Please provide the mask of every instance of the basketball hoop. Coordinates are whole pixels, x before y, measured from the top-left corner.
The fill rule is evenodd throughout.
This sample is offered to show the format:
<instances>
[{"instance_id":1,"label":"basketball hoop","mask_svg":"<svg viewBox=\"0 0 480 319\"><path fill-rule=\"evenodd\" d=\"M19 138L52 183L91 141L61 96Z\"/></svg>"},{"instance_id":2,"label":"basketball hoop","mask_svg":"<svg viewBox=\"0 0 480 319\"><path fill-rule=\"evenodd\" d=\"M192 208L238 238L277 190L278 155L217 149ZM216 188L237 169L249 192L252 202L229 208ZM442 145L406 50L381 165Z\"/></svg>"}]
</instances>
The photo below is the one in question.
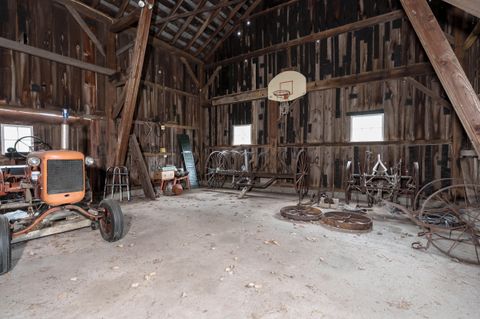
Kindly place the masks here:
<instances>
[{"instance_id":1,"label":"basketball hoop","mask_svg":"<svg viewBox=\"0 0 480 319\"><path fill-rule=\"evenodd\" d=\"M273 92L273 96L274 95L279 98L285 100L287 100L291 94L292 93L288 90L285 90L281 89Z\"/></svg>"}]
</instances>

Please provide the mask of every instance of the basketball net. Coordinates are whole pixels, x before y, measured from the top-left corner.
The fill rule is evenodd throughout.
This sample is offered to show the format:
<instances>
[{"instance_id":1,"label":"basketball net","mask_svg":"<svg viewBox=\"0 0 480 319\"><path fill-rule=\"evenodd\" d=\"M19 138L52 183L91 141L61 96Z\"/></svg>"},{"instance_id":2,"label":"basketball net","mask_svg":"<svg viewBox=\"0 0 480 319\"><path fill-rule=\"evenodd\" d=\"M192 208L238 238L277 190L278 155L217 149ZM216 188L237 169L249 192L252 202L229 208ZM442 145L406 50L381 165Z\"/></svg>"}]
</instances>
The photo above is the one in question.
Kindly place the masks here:
<instances>
[{"instance_id":1,"label":"basketball net","mask_svg":"<svg viewBox=\"0 0 480 319\"><path fill-rule=\"evenodd\" d=\"M284 100L280 102L280 115L283 116L289 114L290 110L290 104L288 100L289 95L290 97L291 92L288 90L276 90L278 91L274 91L273 93L275 96Z\"/></svg>"}]
</instances>

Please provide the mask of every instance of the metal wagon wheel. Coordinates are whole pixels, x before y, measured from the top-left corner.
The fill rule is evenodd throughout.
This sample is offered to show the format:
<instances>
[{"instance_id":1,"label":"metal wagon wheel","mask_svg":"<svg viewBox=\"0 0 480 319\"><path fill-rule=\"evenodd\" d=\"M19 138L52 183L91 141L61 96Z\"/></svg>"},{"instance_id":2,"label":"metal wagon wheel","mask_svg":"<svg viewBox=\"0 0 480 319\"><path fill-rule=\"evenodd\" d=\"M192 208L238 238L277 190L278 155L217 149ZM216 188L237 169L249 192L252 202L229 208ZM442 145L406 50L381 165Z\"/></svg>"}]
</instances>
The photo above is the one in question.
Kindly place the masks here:
<instances>
[{"instance_id":1,"label":"metal wagon wheel","mask_svg":"<svg viewBox=\"0 0 480 319\"><path fill-rule=\"evenodd\" d=\"M419 163L414 161L413 166L413 172L412 177L408 184L406 185L407 189L410 193L410 204L413 209L415 206L415 200L417 193L419 189L419 182L420 178L419 167Z\"/></svg>"},{"instance_id":2,"label":"metal wagon wheel","mask_svg":"<svg viewBox=\"0 0 480 319\"><path fill-rule=\"evenodd\" d=\"M345 172L344 176L345 176L344 180L345 194L345 200L346 204L349 204L351 200L352 193L353 173L353 166L352 161L347 161L347 163L345 167Z\"/></svg>"},{"instance_id":3,"label":"metal wagon wheel","mask_svg":"<svg viewBox=\"0 0 480 319\"><path fill-rule=\"evenodd\" d=\"M309 188L309 180L308 176L309 176L310 165L307 152L303 149L297 154L296 163L296 170L294 176L294 186L296 191L298 195L302 197L308 194Z\"/></svg>"},{"instance_id":4,"label":"metal wagon wheel","mask_svg":"<svg viewBox=\"0 0 480 319\"><path fill-rule=\"evenodd\" d=\"M227 162L225 157L223 153L218 151L215 151L210 154L207 159L205 166L205 176L207 184L210 188L220 188L225 184L226 176L221 172L226 170Z\"/></svg>"},{"instance_id":5,"label":"metal wagon wheel","mask_svg":"<svg viewBox=\"0 0 480 319\"><path fill-rule=\"evenodd\" d=\"M429 243L445 254L460 261L468 263L480 264L480 185L468 184L459 184L445 187L431 194L422 205L418 218L420 223L427 231L427 238Z\"/></svg>"}]
</instances>

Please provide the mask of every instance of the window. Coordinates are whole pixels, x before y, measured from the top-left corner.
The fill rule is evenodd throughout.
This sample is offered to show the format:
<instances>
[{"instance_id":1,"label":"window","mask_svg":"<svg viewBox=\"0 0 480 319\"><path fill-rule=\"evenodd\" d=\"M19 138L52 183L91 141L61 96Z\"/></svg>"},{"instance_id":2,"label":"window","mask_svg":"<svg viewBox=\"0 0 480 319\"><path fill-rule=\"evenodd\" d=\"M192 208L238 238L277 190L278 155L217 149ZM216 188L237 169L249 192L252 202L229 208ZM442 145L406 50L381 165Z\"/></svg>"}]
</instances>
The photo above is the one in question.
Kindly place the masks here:
<instances>
[{"instance_id":1,"label":"window","mask_svg":"<svg viewBox=\"0 0 480 319\"><path fill-rule=\"evenodd\" d=\"M233 145L247 145L251 144L251 125L235 125L237 126L233 126Z\"/></svg>"},{"instance_id":2,"label":"window","mask_svg":"<svg viewBox=\"0 0 480 319\"><path fill-rule=\"evenodd\" d=\"M383 127L384 128L384 113L377 113L375 114L369 114L351 115L351 124L350 141L353 142L384 141Z\"/></svg>"},{"instance_id":3,"label":"window","mask_svg":"<svg viewBox=\"0 0 480 319\"><path fill-rule=\"evenodd\" d=\"M27 136L33 136L33 126L16 125L2 124L1 127L1 136L2 154L7 153L7 148L13 148L17 140L22 137ZM21 142L25 142L18 145L17 152L29 152L29 148L32 144L32 139L26 139Z\"/></svg>"}]
</instances>

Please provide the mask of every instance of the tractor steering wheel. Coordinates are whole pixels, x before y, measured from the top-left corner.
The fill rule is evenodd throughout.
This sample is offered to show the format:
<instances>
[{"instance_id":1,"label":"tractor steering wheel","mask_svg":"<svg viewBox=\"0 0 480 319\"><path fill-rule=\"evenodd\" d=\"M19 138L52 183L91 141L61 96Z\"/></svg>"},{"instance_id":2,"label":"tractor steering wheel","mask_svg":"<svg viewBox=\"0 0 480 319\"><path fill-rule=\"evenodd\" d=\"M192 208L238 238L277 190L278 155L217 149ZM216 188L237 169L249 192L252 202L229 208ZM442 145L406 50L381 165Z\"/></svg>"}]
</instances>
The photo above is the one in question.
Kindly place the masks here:
<instances>
[{"instance_id":1,"label":"tractor steering wheel","mask_svg":"<svg viewBox=\"0 0 480 319\"><path fill-rule=\"evenodd\" d=\"M51 150L52 148L50 145L38 137L32 136L25 136L16 140L14 147L16 153L25 158L27 157L28 153L36 151L47 150ZM18 146L22 145L26 146L29 150L27 153L18 151ZM30 143L27 142L28 139L30 139Z\"/></svg>"}]
</instances>

